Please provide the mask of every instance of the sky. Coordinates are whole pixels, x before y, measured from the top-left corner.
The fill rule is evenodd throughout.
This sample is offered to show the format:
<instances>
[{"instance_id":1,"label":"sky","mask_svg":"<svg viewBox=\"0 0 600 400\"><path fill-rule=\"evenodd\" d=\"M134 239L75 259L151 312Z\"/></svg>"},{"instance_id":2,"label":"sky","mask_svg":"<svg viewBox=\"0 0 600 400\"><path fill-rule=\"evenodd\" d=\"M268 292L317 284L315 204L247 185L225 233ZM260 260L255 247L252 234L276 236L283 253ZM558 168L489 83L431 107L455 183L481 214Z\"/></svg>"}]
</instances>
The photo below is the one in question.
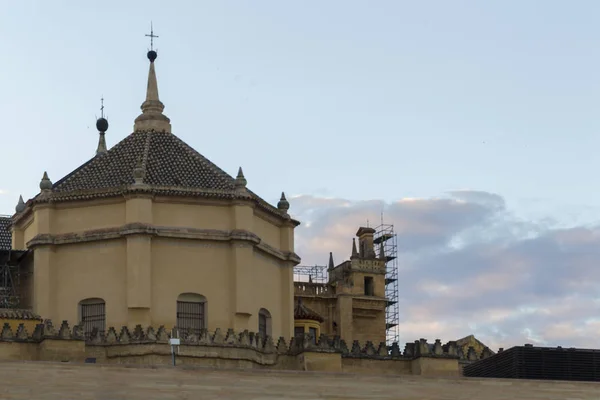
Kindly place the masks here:
<instances>
[{"instance_id":1,"label":"sky","mask_svg":"<svg viewBox=\"0 0 600 400\"><path fill-rule=\"evenodd\" d=\"M349 257L351 238L359 226L384 220L398 231L400 292L400 341L411 341L423 337L448 341L473 333L493 349L528 343L551 346L600 347L600 191L595 191L595 171L600 170L597 108L600 102L600 3L595 1L469 0L280 2L274 0L246 1L16 1L0 0L0 52L0 102L4 167L0 172L0 214L12 214L20 193L26 199L35 196L44 170L54 182L93 156L99 139L95 126L102 96L110 126L106 138L109 148L129 134L145 95L149 27L153 20L159 57L156 63L160 96L175 134L232 175L242 166L250 188L273 204L284 190L291 202L290 213L304 223L297 229L297 251L306 265L325 263L331 250L337 263Z\"/></svg>"}]
</instances>

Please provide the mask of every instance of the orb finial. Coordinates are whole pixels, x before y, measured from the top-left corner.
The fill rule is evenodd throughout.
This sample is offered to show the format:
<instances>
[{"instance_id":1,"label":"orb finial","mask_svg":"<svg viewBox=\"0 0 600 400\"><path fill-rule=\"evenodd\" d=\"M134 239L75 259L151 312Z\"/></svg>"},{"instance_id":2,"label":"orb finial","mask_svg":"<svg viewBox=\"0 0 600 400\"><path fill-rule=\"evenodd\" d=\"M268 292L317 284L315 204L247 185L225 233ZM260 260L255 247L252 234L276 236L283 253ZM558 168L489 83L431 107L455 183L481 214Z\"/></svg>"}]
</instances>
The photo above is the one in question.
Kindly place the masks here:
<instances>
[{"instance_id":1,"label":"orb finial","mask_svg":"<svg viewBox=\"0 0 600 400\"><path fill-rule=\"evenodd\" d=\"M45 171L43 175L42 179L39 186L42 191L47 191L52 189L52 183L49 178L47 172Z\"/></svg>"},{"instance_id":2,"label":"orb finial","mask_svg":"<svg viewBox=\"0 0 600 400\"><path fill-rule=\"evenodd\" d=\"M107 148L105 138L105 133L109 126L107 119L104 117L104 113L103 96L101 99L101 117L97 119L96 124L97 129L99 132L99 140L96 152L96 156L97 155L103 154L107 152Z\"/></svg>"},{"instance_id":3,"label":"orb finial","mask_svg":"<svg viewBox=\"0 0 600 400\"><path fill-rule=\"evenodd\" d=\"M239 167L238 173L236 178L234 184L236 191L244 191L245 188L247 184L247 181L243 173L242 167Z\"/></svg>"},{"instance_id":4,"label":"orb finial","mask_svg":"<svg viewBox=\"0 0 600 400\"><path fill-rule=\"evenodd\" d=\"M151 21L151 29L150 34L145 34L146 37L150 37L150 42L151 46L149 52L148 50L147 56L151 63L152 63L156 60L157 56L157 52L153 49L153 39L159 37L156 35L154 35L153 30L153 25Z\"/></svg>"},{"instance_id":5,"label":"orb finial","mask_svg":"<svg viewBox=\"0 0 600 400\"><path fill-rule=\"evenodd\" d=\"M15 208L17 214L25 210L26 206L23 199L22 195L20 195L19 198L18 203Z\"/></svg>"},{"instance_id":6,"label":"orb finial","mask_svg":"<svg viewBox=\"0 0 600 400\"><path fill-rule=\"evenodd\" d=\"M277 208L282 211L286 213L289 209L290 205L285 196L285 194L286 193L282 192L280 200L277 205Z\"/></svg>"}]
</instances>

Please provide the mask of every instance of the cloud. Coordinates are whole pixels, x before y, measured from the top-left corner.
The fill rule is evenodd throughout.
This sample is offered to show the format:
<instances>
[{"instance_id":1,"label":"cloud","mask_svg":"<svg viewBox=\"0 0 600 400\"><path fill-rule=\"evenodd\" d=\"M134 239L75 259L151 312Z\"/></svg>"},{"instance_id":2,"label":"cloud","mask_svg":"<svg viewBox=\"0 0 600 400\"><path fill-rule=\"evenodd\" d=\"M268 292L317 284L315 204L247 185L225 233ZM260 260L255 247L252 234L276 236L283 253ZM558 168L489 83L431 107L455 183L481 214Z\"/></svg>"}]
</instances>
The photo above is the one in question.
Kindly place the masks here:
<instances>
[{"instance_id":1,"label":"cloud","mask_svg":"<svg viewBox=\"0 0 600 400\"><path fill-rule=\"evenodd\" d=\"M383 215L386 223L393 223L398 237L399 258L400 316L399 332L402 343L420 338L453 340L473 333L492 348L529 344L570 347L596 347L600 331L600 225L563 227L554 219L527 220L519 218L509 211L503 198L497 194L466 190L451 192L436 198L410 198L388 203L379 200L357 201L301 195L291 199L293 215L304 223L297 230L296 249L303 259L303 265L326 264L329 252L333 252L336 264L348 258L351 251L351 240L359 226L379 224Z\"/></svg>"}]
</instances>

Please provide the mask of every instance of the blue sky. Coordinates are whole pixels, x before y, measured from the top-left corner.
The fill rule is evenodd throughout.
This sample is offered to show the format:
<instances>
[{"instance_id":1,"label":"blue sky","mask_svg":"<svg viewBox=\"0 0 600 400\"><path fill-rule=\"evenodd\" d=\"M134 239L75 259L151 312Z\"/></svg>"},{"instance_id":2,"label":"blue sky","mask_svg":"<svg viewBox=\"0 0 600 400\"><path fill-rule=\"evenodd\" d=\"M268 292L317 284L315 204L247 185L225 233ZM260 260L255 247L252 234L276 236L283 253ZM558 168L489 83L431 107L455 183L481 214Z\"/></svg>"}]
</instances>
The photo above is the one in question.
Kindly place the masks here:
<instances>
[{"instance_id":1,"label":"blue sky","mask_svg":"<svg viewBox=\"0 0 600 400\"><path fill-rule=\"evenodd\" d=\"M600 168L597 108L600 102L600 27L600 3L593 1L326 1L283 2L279 1L107 1L99 2L57 1L1 2L0 47L4 61L0 67L0 107L3 117L4 168L0 180L0 214L11 214L20 193L27 199L35 195L44 169L54 182L94 155L98 137L94 124L103 95L110 126L106 139L110 147L130 133L145 93L149 22L153 19L159 54L157 69L160 95L173 125L173 132L232 175L242 165L250 188L274 203L282 190L295 197L290 211L308 224L298 230L299 253L307 263L325 261L329 250L319 247L314 238L325 238L343 259L355 226L385 210L389 222L402 225L408 211L427 219L437 241L398 227L412 247L405 249L404 268L431 268L448 263L469 249L481 251L483 235L487 245L501 247L515 257L512 245L525 246L537 256L552 253L528 242L582 229L595 241L600 207L600 191L594 190L596 173ZM418 326L405 332L406 340L422 337L418 329L439 332L444 340L476 330L491 343L503 345L540 336L524 323L516 323L512 338L469 324L484 312L474 309L458 326ZM586 345L586 335L600 332L600 324L590 329L539 342ZM598 311L597 293L584 299L597 307L570 325L574 329ZM354 211L334 222L327 218L337 206ZM467 212L456 215L456 206L472 205L480 217L472 218ZM406 305L426 304L416 288ZM465 255L473 265L472 275L484 261ZM531 310L532 299L510 307ZM567 259L554 270L568 270L574 261ZM562 293L551 298L565 305ZM581 247L567 253L583 256ZM410 207L433 212L424 216ZM423 220L414 220L411 226L422 227ZM446 256L435 260L432 252ZM538 325L540 333L550 325ZM553 242L552 249L565 247Z\"/></svg>"}]
</instances>

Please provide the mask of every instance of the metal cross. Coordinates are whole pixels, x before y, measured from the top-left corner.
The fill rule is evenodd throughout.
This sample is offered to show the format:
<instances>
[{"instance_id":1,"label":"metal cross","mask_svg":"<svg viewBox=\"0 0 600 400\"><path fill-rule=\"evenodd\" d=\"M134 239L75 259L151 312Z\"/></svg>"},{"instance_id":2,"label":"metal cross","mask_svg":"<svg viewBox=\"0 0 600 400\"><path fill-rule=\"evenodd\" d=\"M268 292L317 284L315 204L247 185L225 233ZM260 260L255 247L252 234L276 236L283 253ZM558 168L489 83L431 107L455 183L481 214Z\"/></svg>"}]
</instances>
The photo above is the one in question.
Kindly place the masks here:
<instances>
[{"instance_id":1,"label":"metal cross","mask_svg":"<svg viewBox=\"0 0 600 400\"><path fill-rule=\"evenodd\" d=\"M152 21L151 23L151 33L149 34L145 34L146 37L150 37L151 39L151 50L153 50L153 40L154 38L158 38L159 36L153 34L153 30Z\"/></svg>"},{"instance_id":2,"label":"metal cross","mask_svg":"<svg viewBox=\"0 0 600 400\"><path fill-rule=\"evenodd\" d=\"M101 102L101 117L104 118L104 107L103 102L104 100L102 95Z\"/></svg>"}]
</instances>

